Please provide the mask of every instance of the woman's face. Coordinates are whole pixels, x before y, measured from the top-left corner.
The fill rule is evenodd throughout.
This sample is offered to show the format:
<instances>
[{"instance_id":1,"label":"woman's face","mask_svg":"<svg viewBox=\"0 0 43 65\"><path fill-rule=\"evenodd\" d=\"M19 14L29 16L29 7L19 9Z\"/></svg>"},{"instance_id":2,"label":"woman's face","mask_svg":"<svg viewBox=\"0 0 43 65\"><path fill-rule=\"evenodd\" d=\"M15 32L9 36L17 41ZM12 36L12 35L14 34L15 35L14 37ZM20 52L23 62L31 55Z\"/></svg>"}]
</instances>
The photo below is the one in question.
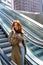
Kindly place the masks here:
<instances>
[{"instance_id":1,"label":"woman's face","mask_svg":"<svg viewBox=\"0 0 43 65\"><path fill-rule=\"evenodd\" d=\"M18 26L16 22L15 24L14 27L17 31L18 30Z\"/></svg>"}]
</instances>

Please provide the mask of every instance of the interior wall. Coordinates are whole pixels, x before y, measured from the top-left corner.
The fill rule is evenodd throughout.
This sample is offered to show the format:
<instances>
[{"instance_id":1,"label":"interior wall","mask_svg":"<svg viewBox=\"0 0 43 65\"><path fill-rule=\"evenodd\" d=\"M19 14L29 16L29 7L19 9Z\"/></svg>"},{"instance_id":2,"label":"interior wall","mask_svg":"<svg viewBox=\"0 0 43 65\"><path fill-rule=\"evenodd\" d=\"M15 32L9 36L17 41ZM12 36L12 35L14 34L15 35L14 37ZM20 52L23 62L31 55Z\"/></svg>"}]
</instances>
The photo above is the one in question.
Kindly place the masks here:
<instances>
[{"instance_id":1,"label":"interior wall","mask_svg":"<svg viewBox=\"0 0 43 65\"><path fill-rule=\"evenodd\" d=\"M42 24L43 24L43 14L35 14L23 12L20 12L23 14L29 17Z\"/></svg>"}]
</instances>

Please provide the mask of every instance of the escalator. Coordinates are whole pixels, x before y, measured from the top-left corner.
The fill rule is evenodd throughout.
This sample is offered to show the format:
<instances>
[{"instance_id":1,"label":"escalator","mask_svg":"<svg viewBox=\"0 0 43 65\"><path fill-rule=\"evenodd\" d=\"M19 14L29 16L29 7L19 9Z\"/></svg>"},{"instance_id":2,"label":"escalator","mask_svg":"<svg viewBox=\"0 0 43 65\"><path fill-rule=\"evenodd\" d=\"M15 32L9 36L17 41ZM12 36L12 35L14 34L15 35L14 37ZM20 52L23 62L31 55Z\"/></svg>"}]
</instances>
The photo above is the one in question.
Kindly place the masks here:
<instances>
[{"instance_id":1,"label":"escalator","mask_svg":"<svg viewBox=\"0 0 43 65\"><path fill-rule=\"evenodd\" d=\"M26 58L27 65L30 63L30 64L33 64L34 65L42 64L42 61L43 61L43 48L37 47L36 45L32 44L32 42L28 38L26 35L27 32L25 32L25 35L24 38L25 38L26 44L28 48L27 54L25 58ZM11 49L12 48L11 45L9 44L9 42L8 42L8 38L7 41L5 40L5 42L3 41L0 42L0 46L8 57L11 57ZM6 34L6 37L8 37L8 33L7 32L11 31L6 27L6 25L4 24L4 22L1 21L1 29L3 30L1 32L4 31L4 34ZM4 30L5 30L4 28L8 29L9 31L7 31L5 32ZM38 61L34 60L37 59ZM7 42L5 43L5 42ZM41 61L39 62L39 61ZM11 24L11 23L10 23ZM5 26L5 27L4 26ZM40 59L40 60L39 59ZM40 63L41 62L41 63Z\"/></svg>"},{"instance_id":2,"label":"escalator","mask_svg":"<svg viewBox=\"0 0 43 65\"><path fill-rule=\"evenodd\" d=\"M24 15L15 10L8 9L4 8L6 9L2 8L0 11L7 13L11 18L12 16L12 19L20 19L20 21L21 21L25 21L25 24L27 22L25 20L27 20L24 18L27 18L29 22L33 23L36 27L37 25L38 30L40 28L42 31L43 29L42 30L43 26L39 26L39 25L32 22L26 17L24 16L26 15L22 16ZM23 23L24 23L24 22L21 22ZM23 20L23 19L24 19L24 20Z\"/></svg>"},{"instance_id":3,"label":"escalator","mask_svg":"<svg viewBox=\"0 0 43 65\"><path fill-rule=\"evenodd\" d=\"M43 61L42 63L43 59L43 48L41 48L36 45L31 41L29 39L26 31L24 31L25 37L24 35L26 42L26 44L28 48L26 59L27 61L28 59L27 65L29 61L34 65L38 65L39 63L39 65L43 65ZM1 14L0 16L1 16L4 23L6 23L6 24L10 29L11 25L11 24L9 20L5 17L3 15L3 18ZM5 53L9 58L11 55L11 53L6 54L8 51L4 51ZM0 26L2 26L5 24L1 23L2 24L4 24ZM5 30L3 27L2 28ZM6 46L5 49L4 50L6 49ZM6 31L6 33L7 33L7 32ZM3 44L3 46L4 46L4 45ZM11 50L11 47L10 48ZM2 49L3 49L3 48L2 47ZM7 48L7 49L8 49L9 48ZM11 51L9 51L9 52L10 52ZM36 62L36 60L37 60L37 61ZM32 63L32 61L33 61L33 62ZM36 64L34 64L34 63L35 63Z\"/></svg>"},{"instance_id":4,"label":"escalator","mask_svg":"<svg viewBox=\"0 0 43 65\"><path fill-rule=\"evenodd\" d=\"M21 17L23 16L20 16L11 10L7 9L1 9L1 11L4 15L6 13L7 18L8 17L12 20L17 19L15 20L19 19L21 21L22 25L26 27L28 30L28 32L34 32L30 34L35 35L34 38L38 39L41 40L39 39L43 40L43 28L41 28L37 25L33 24L32 22L28 21L24 18ZM7 15L8 15L9 16L7 16Z\"/></svg>"},{"instance_id":5,"label":"escalator","mask_svg":"<svg viewBox=\"0 0 43 65\"><path fill-rule=\"evenodd\" d=\"M34 27L35 31L32 29L32 26L31 29L26 27L25 25L23 25L25 23L23 22L23 24L22 24L24 29L27 31L28 31L27 33L28 33L29 36L31 36L32 40L35 41L35 44L37 43L37 45L42 46L43 47L43 38L41 39L40 36L43 37L43 35L42 32L39 31L39 30L36 31L36 29ZM3 9L6 13L9 14L9 16L6 15L6 14L2 12L2 13L0 13L0 17L2 17L3 18L3 15L4 17L9 18L10 21L12 22L13 20L16 19L17 17L13 16L12 17L16 17L14 18L13 19L11 18L11 13L13 14L12 12L11 13L9 13L9 10L7 11L5 9ZM36 33L39 32L40 34ZM6 21L7 24L9 25L8 23L10 22L7 23ZM35 34L38 34L38 35ZM2 11L2 10L1 10ZM3 13L3 14L2 13ZM4 15L3 14L4 14ZM7 19L6 19L7 20ZM30 25L29 25L30 26ZM36 31L36 32L35 31ZM41 35L40 34L41 34ZM39 35L39 36L38 36Z\"/></svg>"}]
</instances>

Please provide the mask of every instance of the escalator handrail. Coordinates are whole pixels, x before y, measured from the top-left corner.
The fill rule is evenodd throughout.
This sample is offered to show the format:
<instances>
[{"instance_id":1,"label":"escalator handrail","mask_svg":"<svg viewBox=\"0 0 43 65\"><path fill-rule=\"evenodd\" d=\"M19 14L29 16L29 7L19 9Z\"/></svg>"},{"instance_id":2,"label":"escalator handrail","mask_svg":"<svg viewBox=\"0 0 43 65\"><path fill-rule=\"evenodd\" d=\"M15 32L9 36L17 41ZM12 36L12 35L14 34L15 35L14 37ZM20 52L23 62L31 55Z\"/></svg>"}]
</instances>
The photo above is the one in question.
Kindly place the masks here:
<instances>
[{"instance_id":1,"label":"escalator handrail","mask_svg":"<svg viewBox=\"0 0 43 65\"><path fill-rule=\"evenodd\" d=\"M35 39L43 43L43 40L40 39L36 37L31 34L24 28L23 29L24 31Z\"/></svg>"},{"instance_id":2,"label":"escalator handrail","mask_svg":"<svg viewBox=\"0 0 43 65\"><path fill-rule=\"evenodd\" d=\"M13 10L14 12L23 17L27 19L37 26L37 25L41 28L43 28L43 25L37 22L26 16L22 14L17 11ZM12 9L11 8L11 10L12 10Z\"/></svg>"},{"instance_id":3,"label":"escalator handrail","mask_svg":"<svg viewBox=\"0 0 43 65\"><path fill-rule=\"evenodd\" d=\"M1 1L1 4L4 4L2 5L7 6L11 8L12 7L5 2Z\"/></svg>"}]
</instances>

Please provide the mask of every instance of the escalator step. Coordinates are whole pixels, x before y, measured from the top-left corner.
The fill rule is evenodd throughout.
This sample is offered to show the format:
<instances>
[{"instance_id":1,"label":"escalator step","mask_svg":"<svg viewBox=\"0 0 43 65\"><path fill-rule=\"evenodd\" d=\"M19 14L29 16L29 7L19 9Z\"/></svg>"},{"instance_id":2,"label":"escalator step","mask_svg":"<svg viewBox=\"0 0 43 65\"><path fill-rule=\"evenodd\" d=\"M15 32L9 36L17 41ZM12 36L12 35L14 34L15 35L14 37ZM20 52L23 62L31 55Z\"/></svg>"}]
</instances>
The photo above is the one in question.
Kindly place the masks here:
<instances>
[{"instance_id":1,"label":"escalator step","mask_svg":"<svg viewBox=\"0 0 43 65\"><path fill-rule=\"evenodd\" d=\"M3 50L6 54L11 52L12 47L11 46L9 47L3 48Z\"/></svg>"},{"instance_id":2,"label":"escalator step","mask_svg":"<svg viewBox=\"0 0 43 65\"><path fill-rule=\"evenodd\" d=\"M32 50L34 52L40 49L40 48L35 46Z\"/></svg>"},{"instance_id":3,"label":"escalator step","mask_svg":"<svg viewBox=\"0 0 43 65\"><path fill-rule=\"evenodd\" d=\"M8 38L2 38L1 40L0 38L0 43L8 42Z\"/></svg>"},{"instance_id":4,"label":"escalator step","mask_svg":"<svg viewBox=\"0 0 43 65\"><path fill-rule=\"evenodd\" d=\"M2 30L3 29L0 29L0 33Z\"/></svg>"},{"instance_id":5,"label":"escalator step","mask_svg":"<svg viewBox=\"0 0 43 65\"><path fill-rule=\"evenodd\" d=\"M11 46L9 42L4 42L6 43L0 43L0 48L9 47Z\"/></svg>"},{"instance_id":6,"label":"escalator step","mask_svg":"<svg viewBox=\"0 0 43 65\"><path fill-rule=\"evenodd\" d=\"M1 31L0 34L1 35L5 33Z\"/></svg>"},{"instance_id":7,"label":"escalator step","mask_svg":"<svg viewBox=\"0 0 43 65\"><path fill-rule=\"evenodd\" d=\"M34 45L30 42L28 42L27 45L29 48L33 47Z\"/></svg>"},{"instance_id":8,"label":"escalator step","mask_svg":"<svg viewBox=\"0 0 43 65\"><path fill-rule=\"evenodd\" d=\"M5 38L7 36L3 34L4 35L0 35L0 38Z\"/></svg>"},{"instance_id":9,"label":"escalator step","mask_svg":"<svg viewBox=\"0 0 43 65\"><path fill-rule=\"evenodd\" d=\"M7 53L9 54L6 54L7 56L11 58L11 53Z\"/></svg>"},{"instance_id":10,"label":"escalator step","mask_svg":"<svg viewBox=\"0 0 43 65\"><path fill-rule=\"evenodd\" d=\"M41 57L40 55L40 59L43 60L43 54Z\"/></svg>"},{"instance_id":11,"label":"escalator step","mask_svg":"<svg viewBox=\"0 0 43 65\"><path fill-rule=\"evenodd\" d=\"M43 49L39 49L41 50L38 50L34 52L36 54L34 55L41 56L43 55Z\"/></svg>"}]
</instances>

